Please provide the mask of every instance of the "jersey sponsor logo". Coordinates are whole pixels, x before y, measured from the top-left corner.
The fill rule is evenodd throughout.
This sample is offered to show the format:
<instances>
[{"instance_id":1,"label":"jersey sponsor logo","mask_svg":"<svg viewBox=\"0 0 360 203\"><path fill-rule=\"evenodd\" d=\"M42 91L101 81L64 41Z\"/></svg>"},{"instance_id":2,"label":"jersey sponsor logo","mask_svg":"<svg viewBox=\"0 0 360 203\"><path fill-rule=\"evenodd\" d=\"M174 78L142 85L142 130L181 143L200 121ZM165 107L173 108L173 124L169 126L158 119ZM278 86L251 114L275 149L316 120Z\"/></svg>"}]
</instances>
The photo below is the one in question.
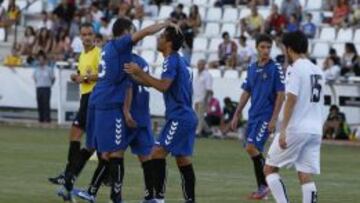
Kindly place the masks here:
<instances>
[{"instance_id":1,"label":"jersey sponsor logo","mask_svg":"<svg viewBox=\"0 0 360 203\"><path fill-rule=\"evenodd\" d=\"M165 145L169 145L172 141L177 130L179 122L177 121L172 121L171 124L170 129L167 134L166 137L165 141Z\"/></svg>"},{"instance_id":2,"label":"jersey sponsor logo","mask_svg":"<svg viewBox=\"0 0 360 203\"><path fill-rule=\"evenodd\" d=\"M116 118L118 119L115 119L115 143L116 145L120 145L120 144L122 140L122 121L121 117L120 119Z\"/></svg>"}]
</instances>

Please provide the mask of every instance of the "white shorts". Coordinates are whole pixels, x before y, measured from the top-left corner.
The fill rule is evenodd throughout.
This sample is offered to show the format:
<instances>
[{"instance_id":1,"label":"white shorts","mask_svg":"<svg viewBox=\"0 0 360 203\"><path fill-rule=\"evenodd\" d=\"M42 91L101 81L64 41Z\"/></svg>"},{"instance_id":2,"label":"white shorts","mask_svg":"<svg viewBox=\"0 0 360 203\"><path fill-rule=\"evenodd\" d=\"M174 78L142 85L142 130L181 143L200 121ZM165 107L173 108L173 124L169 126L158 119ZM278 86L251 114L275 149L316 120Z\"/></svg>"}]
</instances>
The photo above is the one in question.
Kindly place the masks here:
<instances>
[{"instance_id":1,"label":"white shorts","mask_svg":"<svg viewBox=\"0 0 360 203\"><path fill-rule=\"evenodd\" d=\"M285 167L291 168L289 167L295 166L296 170L300 172L315 174L320 174L320 159L321 135L311 134L294 134L288 133L286 136L287 148L284 150L280 148L279 142L279 138L280 134L276 135L270 147L266 160L266 164L272 166L280 168Z\"/></svg>"}]
</instances>

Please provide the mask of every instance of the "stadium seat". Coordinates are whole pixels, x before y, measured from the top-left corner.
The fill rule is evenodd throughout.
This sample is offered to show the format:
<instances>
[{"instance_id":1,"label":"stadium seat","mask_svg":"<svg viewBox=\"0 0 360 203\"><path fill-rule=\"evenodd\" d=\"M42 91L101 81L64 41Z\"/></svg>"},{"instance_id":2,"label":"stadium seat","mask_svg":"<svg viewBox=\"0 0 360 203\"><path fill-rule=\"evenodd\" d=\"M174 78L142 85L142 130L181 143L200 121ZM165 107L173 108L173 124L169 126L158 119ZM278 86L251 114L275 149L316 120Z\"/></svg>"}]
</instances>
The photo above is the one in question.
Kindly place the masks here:
<instances>
[{"instance_id":1,"label":"stadium seat","mask_svg":"<svg viewBox=\"0 0 360 203\"><path fill-rule=\"evenodd\" d=\"M235 37L236 35L237 27L236 29L236 24L232 23L227 23L222 25L221 33L226 32L228 32L230 36L231 37Z\"/></svg>"},{"instance_id":2,"label":"stadium seat","mask_svg":"<svg viewBox=\"0 0 360 203\"><path fill-rule=\"evenodd\" d=\"M312 56L316 58L325 58L328 54L329 50L329 46L328 43L320 42L319 42L315 44L312 52Z\"/></svg>"},{"instance_id":3,"label":"stadium seat","mask_svg":"<svg viewBox=\"0 0 360 203\"><path fill-rule=\"evenodd\" d=\"M218 50L218 46L219 48L220 43L222 43L223 39L221 38L212 38L210 42L209 49L207 49L211 52L217 52Z\"/></svg>"},{"instance_id":4,"label":"stadium seat","mask_svg":"<svg viewBox=\"0 0 360 203\"><path fill-rule=\"evenodd\" d=\"M156 65L157 66L162 67L163 61L164 63L164 58L162 54L158 52L155 63Z\"/></svg>"},{"instance_id":5,"label":"stadium seat","mask_svg":"<svg viewBox=\"0 0 360 203\"><path fill-rule=\"evenodd\" d=\"M348 28L346 29L343 28L339 30L338 33L336 41L341 42L351 42L353 39L353 30L350 28Z\"/></svg>"},{"instance_id":6,"label":"stadium seat","mask_svg":"<svg viewBox=\"0 0 360 203\"><path fill-rule=\"evenodd\" d=\"M335 28L331 27L324 27L326 28L322 28L319 39L322 41L335 41L335 39L336 33Z\"/></svg>"},{"instance_id":7,"label":"stadium seat","mask_svg":"<svg viewBox=\"0 0 360 203\"><path fill-rule=\"evenodd\" d=\"M273 0L272 2L278 6L280 8L282 4L282 1L284 0Z\"/></svg>"},{"instance_id":8,"label":"stadium seat","mask_svg":"<svg viewBox=\"0 0 360 203\"><path fill-rule=\"evenodd\" d=\"M299 2L302 7L302 8L306 8L306 4L307 2L306 1L308 0L300 0Z\"/></svg>"},{"instance_id":9,"label":"stadium seat","mask_svg":"<svg viewBox=\"0 0 360 203\"><path fill-rule=\"evenodd\" d=\"M353 40L355 43L359 43L360 41L360 29L357 29L355 32Z\"/></svg>"},{"instance_id":10,"label":"stadium seat","mask_svg":"<svg viewBox=\"0 0 360 203\"><path fill-rule=\"evenodd\" d=\"M197 63L200 59L202 59L206 60L206 56L205 53L193 53L191 59L191 65L195 67L196 67Z\"/></svg>"},{"instance_id":11,"label":"stadium seat","mask_svg":"<svg viewBox=\"0 0 360 203\"><path fill-rule=\"evenodd\" d=\"M323 68L324 63L325 59L326 58L319 58L315 61L317 61L317 66L320 66L318 67Z\"/></svg>"},{"instance_id":12,"label":"stadium seat","mask_svg":"<svg viewBox=\"0 0 360 203\"><path fill-rule=\"evenodd\" d=\"M271 11L269 7L268 7L264 7L266 8L260 8L259 7L258 12L265 20L269 15L270 17Z\"/></svg>"},{"instance_id":13,"label":"stadium seat","mask_svg":"<svg viewBox=\"0 0 360 203\"><path fill-rule=\"evenodd\" d=\"M29 14L39 14L44 10L43 6L43 4L44 6L43 1L35 1L27 8L26 13ZM26 4L28 3L25 0ZM17 3L19 2L21 1L17 1Z\"/></svg>"},{"instance_id":14,"label":"stadium seat","mask_svg":"<svg viewBox=\"0 0 360 203\"><path fill-rule=\"evenodd\" d=\"M141 24L141 29L145 29L144 28L153 24L157 22L155 20L147 19L145 20L143 20Z\"/></svg>"},{"instance_id":15,"label":"stadium seat","mask_svg":"<svg viewBox=\"0 0 360 203\"><path fill-rule=\"evenodd\" d=\"M239 72L235 70L226 70L224 74L224 78L235 79L239 78Z\"/></svg>"},{"instance_id":16,"label":"stadium seat","mask_svg":"<svg viewBox=\"0 0 360 203\"><path fill-rule=\"evenodd\" d=\"M202 20L203 20L206 15L207 11L206 13L207 9L204 7L199 7L199 13Z\"/></svg>"},{"instance_id":17,"label":"stadium seat","mask_svg":"<svg viewBox=\"0 0 360 203\"><path fill-rule=\"evenodd\" d=\"M360 48L360 44L356 44L355 46L357 51L358 51L359 54Z\"/></svg>"},{"instance_id":18,"label":"stadium seat","mask_svg":"<svg viewBox=\"0 0 360 203\"><path fill-rule=\"evenodd\" d=\"M248 8L244 8L240 10L239 20L240 19L244 19L242 18L246 17L251 14L251 10Z\"/></svg>"},{"instance_id":19,"label":"stadium seat","mask_svg":"<svg viewBox=\"0 0 360 203\"><path fill-rule=\"evenodd\" d=\"M154 51L150 50L145 50L147 51L142 51L140 55L144 58L149 65L151 65L155 63L155 56L156 58L155 54L156 54Z\"/></svg>"},{"instance_id":20,"label":"stadium seat","mask_svg":"<svg viewBox=\"0 0 360 203\"><path fill-rule=\"evenodd\" d=\"M208 39L206 38L201 37L197 37L194 39L193 48L193 52L196 52L207 51L208 45Z\"/></svg>"},{"instance_id":21,"label":"stadium seat","mask_svg":"<svg viewBox=\"0 0 360 203\"><path fill-rule=\"evenodd\" d=\"M208 5L208 1L206 0L193 0L193 4L200 6L198 7L203 7Z\"/></svg>"},{"instance_id":22,"label":"stadium seat","mask_svg":"<svg viewBox=\"0 0 360 203\"><path fill-rule=\"evenodd\" d=\"M318 25L322 23L322 12L318 11L312 11L311 13L313 17L312 20L312 22L316 25Z\"/></svg>"},{"instance_id":23,"label":"stadium seat","mask_svg":"<svg viewBox=\"0 0 360 203\"><path fill-rule=\"evenodd\" d=\"M207 37L212 37L219 36L220 27L218 23L207 23L205 30L204 36L205 35Z\"/></svg>"},{"instance_id":24,"label":"stadium seat","mask_svg":"<svg viewBox=\"0 0 360 203\"><path fill-rule=\"evenodd\" d=\"M216 4L214 3L218 0L208 0L208 4L205 6L210 7L212 7Z\"/></svg>"},{"instance_id":25,"label":"stadium seat","mask_svg":"<svg viewBox=\"0 0 360 203\"><path fill-rule=\"evenodd\" d=\"M140 21L137 19L136 19L132 20L132 21L136 29L139 30L140 28Z\"/></svg>"},{"instance_id":26,"label":"stadium seat","mask_svg":"<svg viewBox=\"0 0 360 203\"><path fill-rule=\"evenodd\" d=\"M218 54L216 53L212 53L210 54L209 54L208 58L208 62L216 61L220 60L218 58Z\"/></svg>"},{"instance_id":27,"label":"stadium seat","mask_svg":"<svg viewBox=\"0 0 360 203\"><path fill-rule=\"evenodd\" d=\"M162 5L160 9L160 10L159 14L158 19L162 19L160 20L166 19L170 17L170 13L174 10L172 6Z\"/></svg>"},{"instance_id":28,"label":"stadium seat","mask_svg":"<svg viewBox=\"0 0 360 203\"><path fill-rule=\"evenodd\" d=\"M5 39L5 29L4 28L0 28L0 41L4 41Z\"/></svg>"},{"instance_id":29,"label":"stadium seat","mask_svg":"<svg viewBox=\"0 0 360 203\"><path fill-rule=\"evenodd\" d=\"M221 78L221 71L218 69L209 69L209 73L213 76L211 77L217 78Z\"/></svg>"},{"instance_id":30,"label":"stadium seat","mask_svg":"<svg viewBox=\"0 0 360 203\"><path fill-rule=\"evenodd\" d=\"M207 13L206 18L205 20L208 21L214 21L216 22L221 21L222 17L222 12L221 8L213 7L211 8L209 8Z\"/></svg>"},{"instance_id":31,"label":"stadium seat","mask_svg":"<svg viewBox=\"0 0 360 203\"><path fill-rule=\"evenodd\" d=\"M144 39L141 45L141 49L150 49L154 51L155 51L157 44L156 46L157 40L155 36L149 36L145 38Z\"/></svg>"},{"instance_id":32,"label":"stadium seat","mask_svg":"<svg viewBox=\"0 0 360 203\"><path fill-rule=\"evenodd\" d=\"M344 54L345 50L345 45L342 43L335 43L337 44L333 44L332 47L333 48L334 48L339 56L342 56Z\"/></svg>"},{"instance_id":33,"label":"stadium seat","mask_svg":"<svg viewBox=\"0 0 360 203\"><path fill-rule=\"evenodd\" d=\"M234 8L225 8L223 17L223 21L226 22L237 22L238 20L238 9Z\"/></svg>"},{"instance_id":34,"label":"stadium seat","mask_svg":"<svg viewBox=\"0 0 360 203\"><path fill-rule=\"evenodd\" d=\"M193 1L192 3L192 0L177 0L177 3L180 3L184 5L184 6L191 5L192 5Z\"/></svg>"},{"instance_id":35,"label":"stadium seat","mask_svg":"<svg viewBox=\"0 0 360 203\"><path fill-rule=\"evenodd\" d=\"M322 6L322 1L318 0L311 0L307 2L306 6L306 10L320 10Z\"/></svg>"}]
</instances>

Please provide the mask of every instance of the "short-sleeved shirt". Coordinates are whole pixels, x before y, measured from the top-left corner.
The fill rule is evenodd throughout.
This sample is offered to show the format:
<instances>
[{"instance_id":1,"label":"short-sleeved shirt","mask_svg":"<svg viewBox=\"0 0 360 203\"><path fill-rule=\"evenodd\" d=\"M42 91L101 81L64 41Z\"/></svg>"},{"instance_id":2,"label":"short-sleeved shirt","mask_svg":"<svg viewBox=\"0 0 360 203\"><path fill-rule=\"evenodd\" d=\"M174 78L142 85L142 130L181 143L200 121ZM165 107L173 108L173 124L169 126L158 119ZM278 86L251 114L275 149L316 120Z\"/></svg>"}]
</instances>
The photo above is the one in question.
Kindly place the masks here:
<instances>
[{"instance_id":1,"label":"short-sleeved shirt","mask_svg":"<svg viewBox=\"0 0 360 203\"><path fill-rule=\"evenodd\" d=\"M323 94L325 86L325 81L324 77L323 72L319 67L313 64L310 60L306 59L299 59L294 62L292 66L288 67L287 71L286 86L286 93L290 93L297 96L297 100L291 117L287 128L287 132L296 133L307 133L320 135L322 133L323 119L322 112L324 105L323 98Z\"/></svg>"},{"instance_id":2,"label":"short-sleeved shirt","mask_svg":"<svg viewBox=\"0 0 360 203\"><path fill-rule=\"evenodd\" d=\"M90 75L97 75L98 73L98 68L100 60L101 54L101 49L97 47L94 47L93 49L87 52L83 51L81 53L79 57L78 66L78 70L81 76ZM92 81L88 83L81 83L80 88L81 95L82 94L86 94L91 92L96 83L95 81Z\"/></svg>"},{"instance_id":3,"label":"short-sleeved shirt","mask_svg":"<svg viewBox=\"0 0 360 203\"><path fill-rule=\"evenodd\" d=\"M133 44L132 40L131 35L126 35L110 41L103 47L101 54L101 58L99 68L98 80L91 95L90 99L89 104L97 108L107 108L113 106L122 105L124 101L126 93L127 88L129 83L129 77L124 71L124 64L131 62L132 56L132 50Z\"/></svg>"},{"instance_id":4,"label":"short-sleeved shirt","mask_svg":"<svg viewBox=\"0 0 360 203\"><path fill-rule=\"evenodd\" d=\"M166 109L165 116L167 120L175 119L192 121L196 119L194 111L192 107L192 96L193 92L192 81L192 71L188 64L186 63L185 59L180 56L178 52L174 52L164 59L163 68L163 72L161 76L162 79L167 79L172 81L172 83L168 90L164 94L165 107Z\"/></svg>"},{"instance_id":5,"label":"short-sleeved shirt","mask_svg":"<svg viewBox=\"0 0 360 203\"><path fill-rule=\"evenodd\" d=\"M194 102L196 103L205 101L206 93L207 91L212 90L212 82L213 80L211 75L207 69L206 69L201 72L200 71L193 82L194 90Z\"/></svg>"},{"instance_id":6,"label":"short-sleeved shirt","mask_svg":"<svg viewBox=\"0 0 360 203\"><path fill-rule=\"evenodd\" d=\"M131 113L133 117L137 123L139 127L145 127L149 125L151 120L150 114L149 103L150 95L147 87L140 85L136 82L132 80L133 96L131 107ZM145 60L141 57L135 54L132 54L132 61L137 64L147 73L149 73L149 66Z\"/></svg>"},{"instance_id":7,"label":"short-sleeved shirt","mask_svg":"<svg viewBox=\"0 0 360 203\"><path fill-rule=\"evenodd\" d=\"M53 69L51 67L47 66L43 67L37 67L34 72L33 75L33 76L35 80L35 84L37 88L46 87L51 87L53 83L54 75Z\"/></svg>"},{"instance_id":8,"label":"short-sleeved shirt","mask_svg":"<svg viewBox=\"0 0 360 203\"><path fill-rule=\"evenodd\" d=\"M275 105L277 93L285 91L285 78L282 67L278 64L273 61L274 60L269 60L267 64L262 67L259 67L257 62L251 64L248 68L248 72L247 77L242 85L242 89L250 93L251 101L251 106L249 110L249 121L256 121L260 119L270 120L272 116Z\"/></svg>"},{"instance_id":9,"label":"short-sleeved shirt","mask_svg":"<svg viewBox=\"0 0 360 203\"><path fill-rule=\"evenodd\" d=\"M315 36L316 32L316 25L314 23L308 22L309 23L305 23L302 27L303 32L305 33L307 37L313 38Z\"/></svg>"}]
</instances>

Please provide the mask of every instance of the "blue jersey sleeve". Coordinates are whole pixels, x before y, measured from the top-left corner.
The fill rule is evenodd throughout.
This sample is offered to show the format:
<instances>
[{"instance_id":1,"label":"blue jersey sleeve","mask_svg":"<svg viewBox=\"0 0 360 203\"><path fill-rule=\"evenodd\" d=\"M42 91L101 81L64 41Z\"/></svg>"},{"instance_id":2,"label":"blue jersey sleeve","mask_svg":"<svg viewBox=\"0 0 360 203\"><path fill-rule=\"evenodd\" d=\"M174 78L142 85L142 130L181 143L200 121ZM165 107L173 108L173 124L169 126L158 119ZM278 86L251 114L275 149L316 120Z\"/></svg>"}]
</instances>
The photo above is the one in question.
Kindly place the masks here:
<instances>
[{"instance_id":1,"label":"blue jersey sleeve","mask_svg":"<svg viewBox=\"0 0 360 203\"><path fill-rule=\"evenodd\" d=\"M275 67L276 65L275 76L275 91L277 92L281 92L285 91L285 75L283 70L280 64L276 64Z\"/></svg>"},{"instance_id":2,"label":"blue jersey sleeve","mask_svg":"<svg viewBox=\"0 0 360 203\"><path fill-rule=\"evenodd\" d=\"M133 48L133 44L131 35L129 34L124 36L123 36L113 41L115 47L118 52L131 52L132 48Z\"/></svg>"},{"instance_id":3,"label":"blue jersey sleeve","mask_svg":"<svg viewBox=\"0 0 360 203\"><path fill-rule=\"evenodd\" d=\"M177 73L177 61L171 58L165 60L163 64L163 71L161 77L163 79L168 79L172 80L176 77Z\"/></svg>"},{"instance_id":4,"label":"blue jersey sleeve","mask_svg":"<svg viewBox=\"0 0 360 203\"><path fill-rule=\"evenodd\" d=\"M247 70L247 74L248 73L246 78L243 83L241 87L242 89L248 92L251 92L251 85L249 79L250 81L251 77L250 65Z\"/></svg>"}]
</instances>

